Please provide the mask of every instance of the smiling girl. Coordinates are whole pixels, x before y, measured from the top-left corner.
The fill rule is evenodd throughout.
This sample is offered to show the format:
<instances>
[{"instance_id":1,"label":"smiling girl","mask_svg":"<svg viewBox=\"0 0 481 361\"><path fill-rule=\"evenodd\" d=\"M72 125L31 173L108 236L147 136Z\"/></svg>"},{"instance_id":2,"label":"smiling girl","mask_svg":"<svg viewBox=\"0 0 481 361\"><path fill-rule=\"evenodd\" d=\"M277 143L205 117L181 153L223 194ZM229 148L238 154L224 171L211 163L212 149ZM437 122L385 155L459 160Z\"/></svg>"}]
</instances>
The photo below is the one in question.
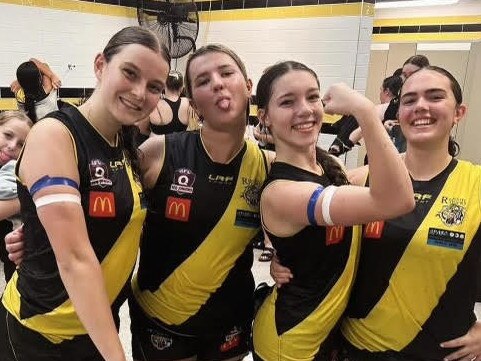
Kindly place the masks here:
<instances>
[{"instance_id":1,"label":"smiling girl","mask_svg":"<svg viewBox=\"0 0 481 361\"><path fill-rule=\"evenodd\" d=\"M26 257L8 284L2 298L0 321L0 342L2 360L30 361L73 360L97 360L122 361L126 360L113 319L126 296L121 292L128 283L136 260L142 223L146 214L140 202L142 190L138 181L140 172L132 135L137 121L147 116L157 104L169 71L170 58L154 33L139 27L129 27L121 30L112 37L103 51L95 57L94 67L97 84L92 96L80 108L68 107L51 114L32 128L17 165L18 189L24 226Z\"/></svg>"},{"instance_id":2,"label":"smiling girl","mask_svg":"<svg viewBox=\"0 0 481 361\"><path fill-rule=\"evenodd\" d=\"M32 125L32 122L25 113L18 111L5 111L0 114L0 215L0 238L4 238L7 233L12 230L12 223L6 219L20 212L20 204L17 197L17 188L14 170L17 158L24 143L28 133ZM5 279L8 283L15 269L15 264L9 260L4 244L0 246L0 258L3 263Z\"/></svg>"},{"instance_id":3,"label":"smiling girl","mask_svg":"<svg viewBox=\"0 0 481 361\"><path fill-rule=\"evenodd\" d=\"M334 85L327 90L322 104L318 79L314 71L303 64L293 61L285 61L269 67L262 76L257 87L258 117L273 135L276 148L276 158L262 193L260 206L263 227L277 252L277 256L282 264L289 267L294 275L292 281L281 288L274 288L273 292L265 301L256 316L253 332L255 359L268 361L295 360L326 360L329 337L346 307L355 273L359 249L359 228L347 226L376 219L393 217L408 211L413 207L413 196L407 171L378 118L373 104L365 97L343 84ZM363 130L369 155L372 159L373 176L370 188L350 186L340 166L325 152L316 147L318 135L322 124L324 110L329 113L354 115ZM396 187L397 192L392 193L392 187Z\"/></svg>"}]
</instances>

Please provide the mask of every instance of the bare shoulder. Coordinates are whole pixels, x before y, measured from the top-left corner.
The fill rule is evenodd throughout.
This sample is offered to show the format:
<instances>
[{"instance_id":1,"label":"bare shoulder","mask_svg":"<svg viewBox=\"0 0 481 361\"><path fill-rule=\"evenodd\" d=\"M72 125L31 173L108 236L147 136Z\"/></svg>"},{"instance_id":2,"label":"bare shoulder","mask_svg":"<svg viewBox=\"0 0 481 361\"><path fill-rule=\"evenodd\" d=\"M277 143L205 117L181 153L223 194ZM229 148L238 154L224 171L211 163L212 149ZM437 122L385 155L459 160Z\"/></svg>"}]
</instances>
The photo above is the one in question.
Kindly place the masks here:
<instances>
[{"instance_id":1,"label":"bare shoulder","mask_svg":"<svg viewBox=\"0 0 481 361\"><path fill-rule=\"evenodd\" d=\"M365 166L360 167L350 170L348 170L347 173L348 179L351 184L361 186L365 186L369 170L369 166L367 165Z\"/></svg>"},{"instance_id":2,"label":"bare shoulder","mask_svg":"<svg viewBox=\"0 0 481 361\"><path fill-rule=\"evenodd\" d=\"M143 142L139 149L141 153L140 160L141 164L141 170L143 178L144 185L148 188L152 188L155 183L162 168L165 152L165 135L153 135Z\"/></svg>"},{"instance_id":3,"label":"bare shoulder","mask_svg":"<svg viewBox=\"0 0 481 361\"><path fill-rule=\"evenodd\" d=\"M65 142L73 141L72 136L67 126L57 119L53 118L46 118L35 124L30 131L27 138L27 144L41 143L42 148L57 148ZM55 142L50 141L55 138Z\"/></svg>"},{"instance_id":4,"label":"bare shoulder","mask_svg":"<svg viewBox=\"0 0 481 361\"><path fill-rule=\"evenodd\" d=\"M76 153L75 142L70 132L66 126L58 120L53 118L47 118L37 123L30 131L26 141L22 159L19 170L21 178L28 184L30 184L44 174L66 176L74 179L78 178L77 162Z\"/></svg>"}]
</instances>

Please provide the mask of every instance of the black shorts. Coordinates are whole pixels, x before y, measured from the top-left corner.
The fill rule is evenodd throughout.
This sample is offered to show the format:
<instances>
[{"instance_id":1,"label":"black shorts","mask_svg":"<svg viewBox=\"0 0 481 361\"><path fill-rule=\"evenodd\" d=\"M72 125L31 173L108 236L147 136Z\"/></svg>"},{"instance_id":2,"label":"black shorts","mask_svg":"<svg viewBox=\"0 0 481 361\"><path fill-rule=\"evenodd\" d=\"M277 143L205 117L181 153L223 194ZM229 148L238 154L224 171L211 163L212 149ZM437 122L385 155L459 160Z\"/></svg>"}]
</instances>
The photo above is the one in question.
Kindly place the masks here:
<instances>
[{"instance_id":1,"label":"black shorts","mask_svg":"<svg viewBox=\"0 0 481 361\"><path fill-rule=\"evenodd\" d=\"M241 324L231 325L228 332L206 333L202 335L189 335L177 333L168 329L168 326L161 323L160 321L152 319L144 313L133 298L129 298L129 305L131 322L132 342L132 352L134 360L141 361L150 361L175 360L189 358L196 356L198 361L220 361L248 354L251 328L251 322L247 321Z\"/></svg>"},{"instance_id":2,"label":"black shorts","mask_svg":"<svg viewBox=\"0 0 481 361\"><path fill-rule=\"evenodd\" d=\"M103 359L88 335L83 335L75 337L71 340L67 340L57 344L52 343L39 333L29 329L21 324L18 320L7 311L0 301L0 357L2 361L103 361Z\"/></svg>"}]
</instances>

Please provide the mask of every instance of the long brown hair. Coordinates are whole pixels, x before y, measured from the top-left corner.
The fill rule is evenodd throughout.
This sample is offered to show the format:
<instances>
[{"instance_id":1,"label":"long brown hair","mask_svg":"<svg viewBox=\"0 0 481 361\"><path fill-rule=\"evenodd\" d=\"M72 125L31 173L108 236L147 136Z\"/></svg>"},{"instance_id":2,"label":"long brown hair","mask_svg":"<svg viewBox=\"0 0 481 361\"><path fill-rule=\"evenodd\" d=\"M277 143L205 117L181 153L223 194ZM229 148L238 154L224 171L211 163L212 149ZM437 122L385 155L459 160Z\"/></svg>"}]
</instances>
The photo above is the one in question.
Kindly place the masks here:
<instances>
[{"instance_id":1,"label":"long brown hair","mask_svg":"<svg viewBox=\"0 0 481 361\"><path fill-rule=\"evenodd\" d=\"M289 72L294 70L307 72L314 77L319 88L320 84L317 75L312 69L301 63L294 61L283 61L269 67L263 73L258 83L256 90L256 96L258 108L267 110L268 104L272 95L274 82L281 77ZM348 184L347 176L337 161L326 151L316 146L316 156L317 160L321 165L324 171L333 184L338 185Z\"/></svg>"},{"instance_id":2,"label":"long brown hair","mask_svg":"<svg viewBox=\"0 0 481 361\"><path fill-rule=\"evenodd\" d=\"M105 47L102 53L107 63L126 46L132 44L137 44L142 45L160 54L169 66L171 59L169 51L164 44L160 42L156 34L149 30L138 26L132 26L124 28L115 34L114 34ZM137 126L133 125L128 126L124 125L121 130L121 146L124 150L128 160L132 166L132 170L136 178L140 180L140 163L138 150L136 140L140 131Z\"/></svg>"}]
</instances>

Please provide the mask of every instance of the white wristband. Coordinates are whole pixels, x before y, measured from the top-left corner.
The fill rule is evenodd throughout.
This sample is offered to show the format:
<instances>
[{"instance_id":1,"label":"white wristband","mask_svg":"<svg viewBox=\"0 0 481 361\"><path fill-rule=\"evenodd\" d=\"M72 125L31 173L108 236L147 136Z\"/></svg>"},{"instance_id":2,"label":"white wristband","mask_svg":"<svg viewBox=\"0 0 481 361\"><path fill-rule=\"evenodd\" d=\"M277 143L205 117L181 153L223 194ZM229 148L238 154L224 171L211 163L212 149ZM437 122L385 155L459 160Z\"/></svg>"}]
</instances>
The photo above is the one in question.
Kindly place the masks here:
<instances>
[{"instance_id":1,"label":"white wristband","mask_svg":"<svg viewBox=\"0 0 481 361\"><path fill-rule=\"evenodd\" d=\"M322 211L323 219L326 224L330 226L334 225L330 215L330 207L333 195L337 191L337 187L332 185L325 188L322 201Z\"/></svg>"},{"instance_id":2,"label":"white wristband","mask_svg":"<svg viewBox=\"0 0 481 361\"><path fill-rule=\"evenodd\" d=\"M41 207L55 203L61 203L65 202L70 203L75 203L81 205L80 195L76 195L67 193L61 193L59 194L52 194L43 196L34 201L35 204L37 209Z\"/></svg>"}]
</instances>

